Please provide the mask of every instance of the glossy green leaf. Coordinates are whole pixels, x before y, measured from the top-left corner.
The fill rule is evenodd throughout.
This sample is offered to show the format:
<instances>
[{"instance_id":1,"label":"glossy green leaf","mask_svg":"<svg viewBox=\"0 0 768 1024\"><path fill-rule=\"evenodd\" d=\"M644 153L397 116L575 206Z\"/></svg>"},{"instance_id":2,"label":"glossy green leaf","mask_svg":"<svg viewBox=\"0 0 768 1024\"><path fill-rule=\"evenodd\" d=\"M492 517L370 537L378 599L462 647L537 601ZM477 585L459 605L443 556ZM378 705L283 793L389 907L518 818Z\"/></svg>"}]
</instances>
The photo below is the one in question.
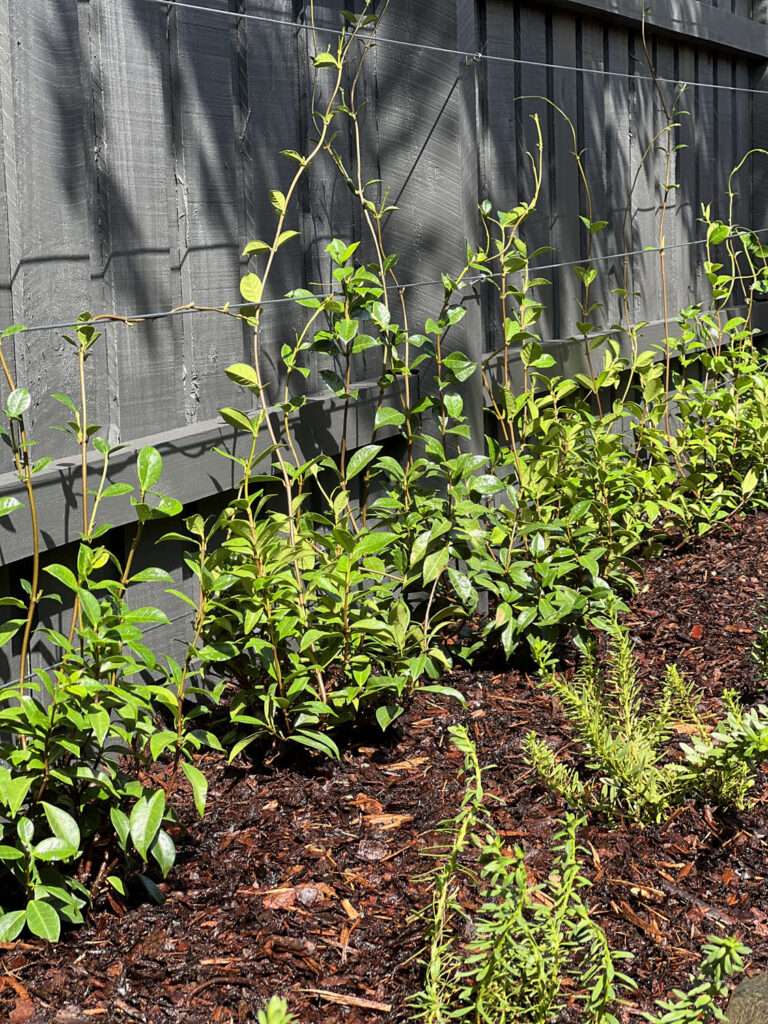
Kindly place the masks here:
<instances>
[{"instance_id":1,"label":"glossy green leaf","mask_svg":"<svg viewBox=\"0 0 768 1024\"><path fill-rule=\"evenodd\" d=\"M53 943L60 939L61 925L59 915L53 907L43 900L36 899L29 902L26 909L26 922L31 934Z\"/></svg>"},{"instance_id":2,"label":"glossy green leaf","mask_svg":"<svg viewBox=\"0 0 768 1024\"><path fill-rule=\"evenodd\" d=\"M54 835L65 842L74 850L80 849L80 830L76 821L67 811L43 801L42 806L49 824Z\"/></svg>"},{"instance_id":3,"label":"glossy green leaf","mask_svg":"<svg viewBox=\"0 0 768 1024\"><path fill-rule=\"evenodd\" d=\"M156 837L162 823L165 812L165 796L163 790L157 790L150 798L142 797L137 801L132 809L129 820L130 826L130 835L134 845L142 860L146 861L149 849Z\"/></svg>"},{"instance_id":4,"label":"glossy green leaf","mask_svg":"<svg viewBox=\"0 0 768 1024\"><path fill-rule=\"evenodd\" d=\"M382 450L382 445L366 445L354 452L349 461L347 469L347 479L352 479L364 470Z\"/></svg>"},{"instance_id":5,"label":"glossy green leaf","mask_svg":"<svg viewBox=\"0 0 768 1024\"><path fill-rule=\"evenodd\" d=\"M144 495L159 483L162 475L162 457L155 447L147 446L140 450L137 461L137 473L141 491Z\"/></svg>"},{"instance_id":6,"label":"glossy green leaf","mask_svg":"<svg viewBox=\"0 0 768 1024\"><path fill-rule=\"evenodd\" d=\"M196 810L201 818L204 816L207 798L208 788L208 782L204 774L194 765L187 761L182 762L182 769L191 787Z\"/></svg>"}]
</instances>

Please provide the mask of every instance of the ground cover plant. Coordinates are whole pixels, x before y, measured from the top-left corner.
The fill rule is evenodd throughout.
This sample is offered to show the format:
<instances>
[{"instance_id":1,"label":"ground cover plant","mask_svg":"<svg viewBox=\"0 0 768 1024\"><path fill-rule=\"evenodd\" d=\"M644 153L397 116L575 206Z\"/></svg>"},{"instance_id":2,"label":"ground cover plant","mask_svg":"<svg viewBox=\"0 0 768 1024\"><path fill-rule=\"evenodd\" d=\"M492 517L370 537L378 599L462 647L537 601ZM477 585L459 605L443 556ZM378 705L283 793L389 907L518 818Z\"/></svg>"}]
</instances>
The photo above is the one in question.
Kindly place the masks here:
<instances>
[{"instance_id":1,"label":"ground cover plant","mask_svg":"<svg viewBox=\"0 0 768 1024\"><path fill-rule=\"evenodd\" d=\"M718 925L735 925L709 941L687 995L681 990L658 1013L624 973L623 954L587 897L600 889L600 853L580 838L602 818L672 828L677 815L703 813L707 822L749 819L768 736L765 709L731 693L740 678L722 679L717 693L704 696L672 667L659 670L655 687L636 671L629 640L616 621L630 614L641 563L670 544L689 545L767 503L768 363L757 345L752 319L755 297L768 289L767 250L733 218L734 185L748 158L729 177L730 217L721 221L702 208L710 300L666 317L661 345L643 348L644 325L631 321L627 281L621 321L607 326L592 296L597 273L589 248L576 274L581 286L579 335L588 372L561 377L538 332L548 290L526 241L526 223L537 214L546 158L539 116L531 118L530 191L501 210L483 201L463 266L446 268L441 308L415 325L383 232L389 206L378 182L368 181L357 92L375 18L368 3L362 14L348 14L337 44L313 58L323 104L314 111L315 140L308 153L285 153L295 169L286 191L273 191L274 236L245 247L254 267L240 282L245 307L216 311L245 323L252 340L251 359L225 371L243 391L243 405L220 413L248 441L247 455L221 452L240 468L240 486L218 516L178 521L182 506L162 491L162 458L152 447L136 453L136 484L110 482L116 453L89 418L87 381L99 321L85 313L69 339L79 378L78 396L58 395L81 466L81 539L73 563L43 565L34 478L46 468L24 426L31 398L0 351L8 391L5 435L25 497L35 547L30 580L3 604L11 610L0 639L18 645L18 682L9 682L0 716L1 944L32 936L57 941L64 925L81 924L93 900L124 911L140 888L160 903L193 809L202 817L207 797L206 762L224 775L245 753L265 766L297 763L341 778L355 735L376 736L372 757L418 725L413 706L440 720L434 755L457 716L483 719L484 707L470 707L466 672L478 655L522 665L532 650L543 673L533 701L560 699L589 773L572 769L540 734L553 719L504 723L522 739L515 768L547 781L544 799L562 797L587 820L558 811L537 850L549 873L533 879L525 847L506 843L525 818L496 823L483 804L480 764L468 732L455 732L471 777L457 818L449 805L423 823L427 831L448 819L448 859L412 896L432 908L426 974L395 1008L376 993L342 997L323 984L316 946L280 946L281 933L257 938L262 951L297 955L318 981L313 995L347 1009L442 1019L617 1020L631 999L667 1024L716 1016L730 975L741 968L747 919L716 908ZM320 160L330 162L359 205L364 239L333 239L325 248L334 286L327 295L300 289L289 296L304 319L294 334L278 341L283 373L278 401L268 387L263 316L277 260L289 259L304 176ZM159 608L135 606L132 587L170 581L159 568L134 569L145 526L169 519L167 539L185 542L200 592L190 608L190 637L179 660L153 652L142 629L167 620ZM296 433L311 367L317 367L343 419L338 453L304 459ZM464 352L466 306L476 287L494 291L501 346L477 359ZM378 367L375 419L370 443L354 446L351 422L362 357ZM279 893L285 910L331 902L337 892L314 878L300 894L279 871L259 898ZM108 501L131 500L137 523L134 541L122 559L109 546ZM465 385L481 380L488 428L473 437L465 407ZM346 961L361 914L347 895L345 931L323 934ZM605 673L587 646L600 631L613 637L613 664ZM398 830L405 822L367 797L371 827ZM588 239L602 232L583 173L583 225ZM257 1012L270 1024L292 1018L277 996ZM45 601L62 605L60 629L39 625ZM574 638L584 653L580 667L554 665ZM385 864L390 853L361 840L359 861ZM52 654L50 667L33 666L32 649L44 643ZM671 735L682 725L687 737L681 753L670 756ZM240 876L229 906L255 885ZM349 152L338 144L340 124L354 141ZM18 516L21 503L8 498L0 511ZM475 906L465 906L461 886L474 887ZM460 919L473 921L473 937L458 934ZM663 225L657 253L664 281ZM672 109L662 136L675 128ZM217 708L227 725L213 728Z\"/></svg>"}]
</instances>

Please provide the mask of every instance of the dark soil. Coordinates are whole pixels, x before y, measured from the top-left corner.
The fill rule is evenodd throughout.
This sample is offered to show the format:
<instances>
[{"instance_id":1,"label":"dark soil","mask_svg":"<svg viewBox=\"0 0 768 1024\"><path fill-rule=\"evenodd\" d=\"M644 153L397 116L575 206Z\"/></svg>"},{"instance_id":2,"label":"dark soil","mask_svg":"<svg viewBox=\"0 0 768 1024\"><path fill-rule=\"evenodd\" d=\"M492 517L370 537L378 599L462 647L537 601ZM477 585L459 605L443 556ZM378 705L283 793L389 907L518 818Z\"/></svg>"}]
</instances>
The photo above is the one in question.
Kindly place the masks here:
<instances>
[{"instance_id":1,"label":"dark soil","mask_svg":"<svg viewBox=\"0 0 768 1024\"><path fill-rule=\"evenodd\" d=\"M498 798L495 820L511 844L522 843L534 876L547 870L547 845L563 809L532 777L521 757L521 741L530 727L559 745L569 738L553 700L523 673L455 673L450 682L465 693L468 705L421 695L386 746L372 739L352 744L341 764L230 768L212 759L203 764L211 780L208 815L201 823L185 803L178 834L179 860L168 881L164 906L100 904L87 924L53 948L37 942L17 943L5 948L0 988L0 1018L15 1024L79 1024L86 1021L250 1022L272 993L285 994L302 1024L406 1021L404 999L420 985L421 925L411 917L428 899L423 877L436 823L455 812L461 793L459 756L449 746L446 727L461 720L469 726L488 771L487 787ZM587 899L615 946L635 954L629 970L639 983L639 993L623 1012L628 1021L687 979L708 933L737 934L752 948L750 971L768 968L768 886L764 877L768 844L768 776L762 775L754 809L724 821L707 809L684 808L664 828L590 826L582 834L593 884ZM713 708L724 686L738 689L749 703L761 699L764 692L750 654L762 600L768 591L768 515L742 520L684 554L670 552L646 566L627 620L637 645L643 679L652 684L672 659L706 694Z\"/></svg>"}]
</instances>

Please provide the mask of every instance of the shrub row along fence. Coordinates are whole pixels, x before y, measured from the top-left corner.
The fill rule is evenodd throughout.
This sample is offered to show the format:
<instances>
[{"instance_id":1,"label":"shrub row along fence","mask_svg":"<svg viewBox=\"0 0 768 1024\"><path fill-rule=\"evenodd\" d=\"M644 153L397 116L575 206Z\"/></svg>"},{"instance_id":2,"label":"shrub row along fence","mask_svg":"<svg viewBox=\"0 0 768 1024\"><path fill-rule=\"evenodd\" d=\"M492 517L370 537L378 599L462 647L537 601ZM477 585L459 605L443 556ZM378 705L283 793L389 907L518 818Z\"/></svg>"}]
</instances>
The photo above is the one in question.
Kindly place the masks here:
<instances>
[{"instance_id":1,"label":"shrub row along fence","mask_svg":"<svg viewBox=\"0 0 768 1024\"><path fill-rule=\"evenodd\" d=\"M503 0L444 0L425 6L393 0L376 32L380 38L359 85L367 177L386 181L392 206L384 227L388 250L400 254L398 273L413 322L421 322L442 301L441 273L463 264L465 239L478 240L477 204L486 197L503 210L531 191L532 170L526 154L536 142L530 113L538 113L548 157L536 217L529 222L529 245L544 266L605 256L594 292L608 324L621 316L623 300L613 292L628 283L633 318L649 320L646 343L659 340L664 313L658 259L642 251L657 244L663 208L669 306L679 310L705 291L698 218L701 201L714 202L713 216L725 215L729 170L763 135L768 107L764 77L768 37L766 5L736 0L729 7L679 0L651 11L643 33L643 4L604 0L522 3ZM175 5L149 0L92 0L76 3L10 0L0 16L0 138L5 200L0 209L0 320L31 325L59 324L85 310L126 314L236 302L246 240L267 236L274 217L267 190L286 186L292 167L279 150L306 151L315 132L310 111L316 83L310 58L332 41L343 3L315 3L315 30L308 31L308 10L294 0L191 0ZM200 313L105 325L105 342L94 350L89 375L89 412L105 436L128 447L113 459L113 480L131 474L135 451L151 441L165 456L165 487L186 506L206 510L237 483L230 464L211 452L216 445L234 445L234 433L216 414L236 394L222 369L248 354L248 332L235 320ZM17 379L31 390L28 429L52 464L38 476L41 537L56 561L80 532L80 477L73 440L51 428L62 418L54 394L77 391L77 362L58 328L15 335L4 343ZM331 167L317 165L303 181L298 231L270 283L270 299L298 286L327 290L332 265L325 248L330 239L361 236L361 210ZM540 331L565 372L584 370L584 348L567 340L578 331L580 282L568 265L542 271L553 283ZM338 449L343 410L322 379L328 360L313 352L305 389L317 398L302 409L296 435L306 454ZM450 343L476 357L499 346L491 290L481 286ZM765 174L754 161L738 176L733 219L759 228L768 222ZM362 384L348 427L350 448L371 439L377 365L363 352L353 370ZM23 520L4 520L0 544L7 591L24 572L33 537ZM265 306L265 341L272 365L271 394L278 396L283 372L275 345L298 322L292 305ZM475 436L482 436L480 384L475 378L464 385L465 408ZM607 222L598 234L584 226L584 191L574 150L580 151L592 192L593 218ZM161 558L183 591L194 586L177 550L168 545ZM111 542L119 549L134 512L128 507L114 512ZM180 615L162 589L147 582L142 599ZM0 492L14 497L20 488L8 458ZM168 648L180 628L174 621L157 641ZM151 523L143 547L157 562Z\"/></svg>"},{"instance_id":2,"label":"shrub row along fence","mask_svg":"<svg viewBox=\"0 0 768 1024\"><path fill-rule=\"evenodd\" d=\"M9 326L0 337L0 372L7 385L3 427L22 497L3 495L0 512L10 531L28 529L34 557L21 599L4 594L0 646L18 642L19 681L7 683L0 715L0 798L4 815L0 861L14 895L0 910L0 940L10 942L25 930L54 942L107 884L123 898L137 882L153 897L174 863L174 792L155 773L186 779L202 816L208 788L197 757L205 746L234 758L284 753L292 744L338 758L349 726L365 722L389 729L419 691L463 703L447 672L479 651L518 656L529 650L568 708L589 758L605 776L599 788L560 761L534 733L525 742L528 762L579 808L661 822L679 802L713 800L721 810L743 808L768 745L768 707L745 708L735 693L723 694L724 716L711 734L702 724L696 690L670 666L654 712L643 712L629 643L619 625L637 559L669 541L688 543L742 511L768 508L768 361L754 343L754 309L768 292L768 244L744 223L742 185L766 150L748 149L724 178L724 197L699 211L703 239L667 242L677 210L683 89L655 74L658 56L644 31L641 44L650 73L632 77L652 90L658 122L644 151L657 168L656 246L633 250L634 195L648 169L641 158L626 190L622 252L600 252L612 222L600 216L576 120L555 99L538 97L512 203L477 202L461 257L435 280L413 278L388 237L397 206L368 174L381 145L369 146L368 67L384 44L414 50L411 42L371 34L380 21L367 0L361 13L343 12L328 49L315 45L321 29L295 29L312 42L308 142L282 153L293 173L268 193L272 222L242 250L250 264L238 282L243 304L196 303L133 319L139 326L201 322L204 315L243 331L237 356L221 369L236 398L222 391L221 420L237 443L202 452L186 475L173 468L172 430L160 434L165 451L133 437L125 448L97 423L98 382L116 325L132 330L129 315L84 313L63 337L75 377L70 391L51 392L71 446L71 503L52 506L80 538L69 559L51 560L50 485L68 465L39 452L49 433L35 413L34 385L12 345L43 333L42 327ZM467 734L454 733L470 781L449 860L437 873L426 1004L464 1002L466 975L439 971L452 916L451 875L464 841L483 843L502 893L526 874L521 856L494 861L499 838L485 823L480 766ZM570 816L557 836L565 885L552 893L563 935L589 938L590 957L568 967L578 989L589 979L589 1019L611 1021L620 961L578 897L577 819ZM292 273L304 215L338 192L356 204L343 234L318 242L318 278L275 298L282 272ZM577 177L573 209L582 256L568 259L540 236L540 210L552 225L552 169L569 159ZM600 706L601 670L589 658L573 686L556 673L558 642L570 637L586 651L596 629L613 635L614 665ZM700 978L712 1006L746 951L734 939L707 946ZM698 247L707 295L681 297L672 259ZM635 256L656 260L661 320L655 328L643 314L653 301L635 268ZM167 557L194 577L193 600L157 562L158 538L185 549ZM694 731L681 759L647 771L682 720ZM145 593L148 586L178 604L191 628L171 646L174 623ZM494 1001L531 1000L513 961L504 987L487 993ZM214 454L233 474L222 494L200 479ZM575 314L570 340L542 344L542 321L561 324ZM527 884L506 906L513 922L539 901ZM469 67L492 61L481 53L435 46L424 53L461 57ZM571 153L548 145L553 122L566 127ZM539 939L571 943L542 918ZM547 988L553 1007L561 973L557 956ZM440 289L426 317L417 306L429 288ZM134 518L131 542L121 551L119 526ZM62 609L60 629L44 627L50 607ZM183 512L180 476L195 498ZM471 961L492 947L479 937ZM477 928L493 942L493 918ZM441 241L452 237L443 215Z\"/></svg>"}]
</instances>

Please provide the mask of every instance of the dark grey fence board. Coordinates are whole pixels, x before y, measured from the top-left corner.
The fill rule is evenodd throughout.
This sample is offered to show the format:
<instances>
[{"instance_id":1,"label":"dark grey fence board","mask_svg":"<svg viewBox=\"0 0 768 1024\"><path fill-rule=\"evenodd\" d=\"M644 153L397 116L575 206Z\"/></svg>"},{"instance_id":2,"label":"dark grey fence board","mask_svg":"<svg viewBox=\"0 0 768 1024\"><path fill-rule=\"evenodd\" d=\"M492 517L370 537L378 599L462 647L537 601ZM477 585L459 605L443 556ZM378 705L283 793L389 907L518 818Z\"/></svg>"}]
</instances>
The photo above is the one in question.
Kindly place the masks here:
<instances>
[{"instance_id":1,"label":"dark grey fence board","mask_svg":"<svg viewBox=\"0 0 768 1024\"><path fill-rule=\"evenodd\" d=\"M513 167L506 181L506 196L511 200L502 205L502 209L512 208L519 201L531 199L533 192L533 178L527 154L536 155L537 141L531 115L537 112L540 118L544 144L544 171L538 209L529 222L525 234L530 251L546 250L536 262L549 264L559 259L554 253L555 240L552 229L553 197L556 187L555 161L549 158L554 148L557 115L551 107L532 97L552 97L554 74L550 69L522 65L516 82L520 90L515 94L523 112L518 152L523 174ZM543 63L551 62L553 53L551 39L551 14L524 4L520 9L519 56ZM558 308L552 298L555 285L545 291L546 311L542 319L542 332L549 336L559 335ZM490 101L490 130L503 145L504 128L497 118L492 95ZM506 72L508 83L515 80L514 73L510 67ZM555 275L548 271L542 275L554 282Z\"/></svg>"},{"instance_id":2,"label":"dark grey fence board","mask_svg":"<svg viewBox=\"0 0 768 1024\"><path fill-rule=\"evenodd\" d=\"M4 324L13 323L13 267L17 261L19 244L17 184L14 172L15 162L15 107L11 56L13 45L11 40L10 11L6 5L0 12L0 192L5 198L5 202L0 203L0 315ZM6 344L6 356L14 363L14 345L11 341ZM4 379L0 383L0 396L4 397L7 392Z\"/></svg>"},{"instance_id":3,"label":"dark grey fence board","mask_svg":"<svg viewBox=\"0 0 768 1024\"><path fill-rule=\"evenodd\" d=\"M581 251L598 257L622 249L621 236L617 239L612 226L614 200L611 194L614 187L614 178L608 169L608 160L619 150L615 139L606 138L607 132L615 130L617 123L608 119L607 111L614 95L620 98L620 91L606 89L606 80L598 75L585 75L581 89L577 96L577 127L590 189L593 219L609 221L609 227L602 233L589 237L581 227ZM577 21L580 66L590 69L604 70L608 56L607 30L592 18L584 18ZM594 318L600 320L611 317L614 301L610 293L615 284L606 274L611 268L605 265L592 290L592 301L601 303L601 308ZM582 201L584 216L589 214L589 204L585 194Z\"/></svg>"},{"instance_id":4,"label":"dark grey fence board","mask_svg":"<svg viewBox=\"0 0 768 1024\"><path fill-rule=\"evenodd\" d=\"M389 216L383 233L388 251L400 254L397 270L400 281L439 281L441 272L458 271L464 259L462 177L458 138L463 77L472 73L463 60L435 53L382 45L375 54L376 100L380 174L397 209ZM456 48L456 4L445 4L438 19L428 5L408 4L390 8L381 31L390 37L450 48ZM441 285L411 291L407 297L409 314L414 326L438 312L443 298Z\"/></svg>"},{"instance_id":5,"label":"dark grey fence board","mask_svg":"<svg viewBox=\"0 0 768 1024\"><path fill-rule=\"evenodd\" d=\"M6 161L6 176L15 178L16 219L12 275L19 284L14 289L13 318L20 323L57 317L65 300L75 310L87 309L90 290L90 257L86 123L86 105L82 92L80 72L80 37L77 5L62 5L53 0L43 0L31 6L10 6L10 56L13 82L15 117L5 136L13 135L13 148ZM51 391L72 391L76 382L76 364L60 335L18 338L15 344L18 383L26 385L34 398L29 420L34 432L56 455L67 449L63 436L50 433L50 425L61 420L60 407L51 398ZM104 392L98 385L91 397L96 423L105 411Z\"/></svg>"},{"instance_id":6,"label":"dark grey fence board","mask_svg":"<svg viewBox=\"0 0 768 1024\"><path fill-rule=\"evenodd\" d=\"M605 204L596 208L597 218L609 221L603 239L608 252L621 253L632 250L631 197L633 174L629 142L633 132L631 116L632 82L628 77L604 78L601 83L605 96L605 125L595 127L594 143L597 147L602 140L605 150L606 174ZM605 37L604 41L606 70L628 75L630 71L629 33L625 28L608 25L604 27ZM629 258L619 257L609 263L601 263L602 276L608 274L607 284L619 292L624 289L631 291L631 272L632 262ZM633 301L630 295L615 294L606 299L607 322L624 319L625 306L632 316ZM601 141L600 132L602 126L604 133Z\"/></svg>"},{"instance_id":7,"label":"dark grey fence board","mask_svg":"<svg viewBox=\"0 0 768 1024\"><path fill-rule=\"evenodd\" d=\"M270 189L287 190L297 165L280 154L286 148L306 152L307 136L303 129L305 105L300 88L300 69L304 60L305 32L250 21L244 27L245 51L241 55L247 83L246 104L241 132L243 143L241 158L246 176L247 241L259 237L271 242L277 215L270 202ZM302 231L302 237L287 244L271 280L268 298L277 298L315 278L315 274L308 274L306 225L294 215L286 227ZM263 330L268 368L266 378L272 397L277 398L282 380L281 365L275 355L281 343L291 339L296 316L289 308L277 306L265 311ZM295 4L288 0L246 0L243 9L246 13L260 13L279 20L293 21ZM263 257L252 261L251 269L258 271L263 267ZM249 335L245 336L244 354L251 352L251 340ZM307 196L302 192L302 201L306 210ZM318 3L318 17L322 16L322 5Z\"/></svg>"},{"instance_id":8,"label":"dark grey fence board","mask_svg":"<svg viewBox=\"0 0 768 1024\"><path fill-rule=\"evenodd\" d=\"M236 23L208 11L177 10L174 15L171 45L174 163L178 225L177 264L180 270L182 302L219 305L237 299L237 283L240 272L241 234L239 220L240 197L237 176L238 144L236 136L234 56ZM243 332L236 320L221 318L213 345L209 325L197 317L184 321L184 418L188 424L211 418L223 404L231 404L233 389L222 371L226 366L243 358ZM222 11L229 10L228 0L200 1L203 6Z\"/></svg>"},{"instance_id":9,"label":"dark grey fence board","mask_svg":"<svg viewBox=\"0 0 768 1024\"><path fill-rule=\"evenodd\" d=\"M664 255L667 286L667 306L672 316L687 303L688 254L677 246L691 236L681 222L678 207L681 199L680 190L674 187L679 183L680 173L679 152L676 148L680 140L680 129L675 128L665 137L663 148L655 162L660 176L656 192L658 209L657 226L661 232L661 204L666 205L663 228L664 244L670 248ZM665 78L675 78L679 76L679 53L676 39L662 38L655 42L653 53L654 65L659 76ZM678 105L676 87L661 82L654 101L656 129L661 132L668 114L673 116ZM662 298L660 314L664 315ZM681 119L678 115L674 120L679 123Z\"/></svg>"},{"instance_id":10,"label":"dark grey fence board","mask_svg":"<svg viewBox=\"0 0 768 1024\"><path fill-rule=\"evenodd\" d=\"M486 67L484 62L474 61L462 74L459 97L459 164L461 171L461 220L465 237L473 246L479 244L482 238L477 206L484 197L487 177L487 152L484 143L487 138L487 92ZM485 46L487 26L485 9L472 0L458 0L456 30L457 39L478 53ZM462 334L461 343L465 351L475 360L480 360L484 347L483 316L483 302L493 299L488 288L481 301L471 301L466 305L467 313L460 327ZM475 448L479 448L484 434L484 414L481 383L478 374L463 386L464 412L468 419Z\"/></svg>"},{"instance_id":11,"label":"dark grey fence board","mask_svg":"<svg viewBox=\"0 0 768 1024\"><path fill-rule=\"evenodd\" d=\"M110 210L110 237L105 272L112 294L113 308L119 311L164 309L181 304L177 275L171 275L171 258L178 237L172 227L177 218L173 156L171 148L169 58L166 15L163 8L135 1L101 6L99 42L104 93L106 171ZM176 320L147 323L139 330L120 330L118 338L121 437L128 438L176 427L184 423L184 354Z\"/></svg>"},{"instance_id":12,"label":"dark grey fence board","mask_svg":"<svg viewBox=\"0 0 768 1024\"><path fill-rule=\"evenodd\" d=\"M574 146L572 132L568 122L558 111L551 110L553 121L548 163L554 172L551 178L553 191L550 200L551 238L556 261L578 260L585 254L583 230L579 217L585 213L583 192L576 160L573 154ZM559 335L565 337L576 334L582 288L572 266L552 274L552 299ZM581 21L569 14L553 13L549 30L551 34L550 52L567 65L578 66L581 62L580 43ZM551 74L551 94L555 104L577 129L579 121L579 107L584 77L575 72L556 74Z\"/></svg>"}]
</instances>

